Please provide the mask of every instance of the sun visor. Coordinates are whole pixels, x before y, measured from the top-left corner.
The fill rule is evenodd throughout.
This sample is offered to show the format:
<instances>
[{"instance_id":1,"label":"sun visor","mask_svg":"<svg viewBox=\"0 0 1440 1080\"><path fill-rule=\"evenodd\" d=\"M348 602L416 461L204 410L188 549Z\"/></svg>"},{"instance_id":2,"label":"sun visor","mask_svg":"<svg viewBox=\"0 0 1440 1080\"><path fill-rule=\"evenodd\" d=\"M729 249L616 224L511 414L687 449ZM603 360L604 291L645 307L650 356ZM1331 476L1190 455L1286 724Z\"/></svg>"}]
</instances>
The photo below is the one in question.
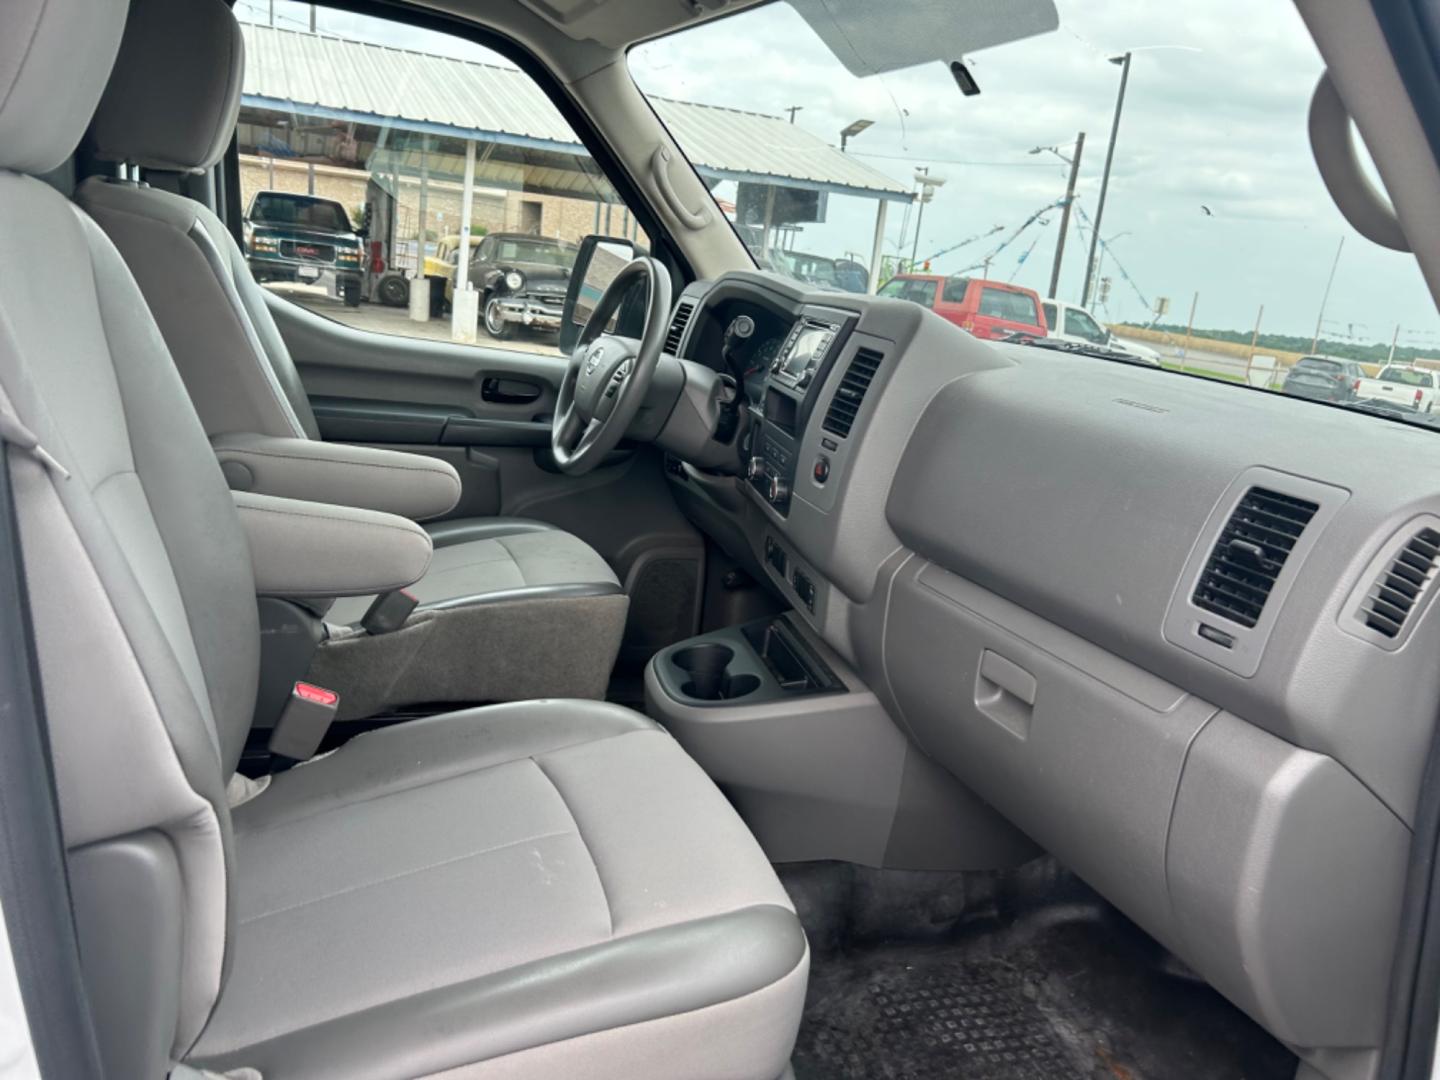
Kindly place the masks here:
<instances>
[{"instance_id":1,"label":"sun visor","mask_svg":"<svg viewBox=\"0 0 1440 1080\"><path fill-rule=\"evenodd\" d=\"M910 0L904 4L878 3L873 0L788 0L794 8L852 74L862 77L890 72L934 61L952 62L971 52L1057 30L1060 21L1053 0Z\"/></svg>"}]
</instances>

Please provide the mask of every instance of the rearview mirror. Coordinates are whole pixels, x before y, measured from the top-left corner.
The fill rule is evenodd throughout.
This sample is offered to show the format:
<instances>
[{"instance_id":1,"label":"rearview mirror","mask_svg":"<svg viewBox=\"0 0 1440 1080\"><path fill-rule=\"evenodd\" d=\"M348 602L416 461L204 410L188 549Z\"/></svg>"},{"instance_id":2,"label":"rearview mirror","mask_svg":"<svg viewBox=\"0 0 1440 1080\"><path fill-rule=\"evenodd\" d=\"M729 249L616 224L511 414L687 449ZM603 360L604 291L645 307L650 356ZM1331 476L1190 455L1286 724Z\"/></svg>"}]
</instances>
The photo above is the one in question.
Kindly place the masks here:
<instances>
[{"instance_id":1,"label":"rearview mirror","mask_svg":"<svg viewBox=\"0 0 1440 1080\"><path fill-rule=\"evenodd\" d=\"M564 355L572 352L606 288L618 273L642 251L629 239L591 235L582 240L569 276L569 283L561 323L559 347Z\"/></svg>"}]
</instances>

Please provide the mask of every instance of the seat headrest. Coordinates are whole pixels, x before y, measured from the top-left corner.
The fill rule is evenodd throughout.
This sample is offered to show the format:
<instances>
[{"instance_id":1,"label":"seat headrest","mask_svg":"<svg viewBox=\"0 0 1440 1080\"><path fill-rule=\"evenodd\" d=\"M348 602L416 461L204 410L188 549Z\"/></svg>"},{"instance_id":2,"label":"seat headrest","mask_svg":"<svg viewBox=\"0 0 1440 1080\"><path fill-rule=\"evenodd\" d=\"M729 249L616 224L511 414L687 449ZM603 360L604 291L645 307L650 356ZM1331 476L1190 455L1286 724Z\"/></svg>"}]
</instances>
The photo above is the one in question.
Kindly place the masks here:
<instances>
[{"instance_id":1,"label":"seat headrest","mask_svg":"<svg viewBox=\"0 0 1440 1080\"><path fill-rule=\"evenodd\" d=\"M5 0L0 5L0 168L34 174L49 172L63 163L74 151L99 100L116 55L126 16L126 0Z\"/></svg>"},{"instance_id":2,"label":"seat headrest","mask_svg":"<svg viewBox=\"0 0 1440 1080\"><path fill-rule=\"evenodd\" d=\"M173 172L200 172L216 164L230 144L238 115L244 64L244 46L240 28L230 8L221 0L133 0L117 59L91 127L90 143L97 158Z\"/></svg>"}]
</instances>

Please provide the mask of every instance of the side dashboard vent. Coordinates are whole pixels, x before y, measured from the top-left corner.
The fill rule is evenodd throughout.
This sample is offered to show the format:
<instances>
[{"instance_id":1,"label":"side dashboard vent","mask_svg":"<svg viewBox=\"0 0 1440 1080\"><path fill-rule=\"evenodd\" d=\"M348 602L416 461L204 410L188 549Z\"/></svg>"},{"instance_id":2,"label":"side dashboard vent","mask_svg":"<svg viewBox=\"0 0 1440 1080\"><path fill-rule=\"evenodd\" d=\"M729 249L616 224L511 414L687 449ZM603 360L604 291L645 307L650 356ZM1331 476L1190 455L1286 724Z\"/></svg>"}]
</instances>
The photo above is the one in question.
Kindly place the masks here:
<instances>
[{"instance_id":1,"label":"side dashboard vent","mask_svg":"<svg viewBox=\"0 0 1440 1080\"><path fill-rule=\"evenodd\" d=\"M843 438L850 434L864 399L884 359L881 353L861 347L851 361L831 401L822 424L822 429Z\"/></svg>"},{"instance_id":2,"label":"side dashboard vent","mask_svg":"<svg viewBox=\"0 0 1440 1080\"><path fill-rule=\"evenodd\" d=\"M1361 602L1357 613L1366 626L1389 639L1397 638L1435 576L1440 555L1440 531L1427 527L1420 530L1398 551L1392 561L1382 569L1373 586Z\"/></svg>"},{"instance_id":3,"label":"side dashboard vent","mask_svg":"<svg viewBox=\"0 0 1440 1080\"><path fill-rule=\"evenodd\" d=\"M666 337L664 351L673 356L677 356L686 329L693 315L697 303L692 300L682 300L676 309Z\"/></svg>"},{"instance_id":4,"label":"side dashboard vent","mask_svg":"<svg viewBox=\"0 0 1440 1080\"><path fill-rule=\"evenodd\" d=\"M1292 550L1319 507L1317 503L1257 486L1248 488L1219 535L1194 591L1191 601L1198 607L1224 617L1246 628L1256 627L1271 592Z\"/></svg>"}]
</instances>

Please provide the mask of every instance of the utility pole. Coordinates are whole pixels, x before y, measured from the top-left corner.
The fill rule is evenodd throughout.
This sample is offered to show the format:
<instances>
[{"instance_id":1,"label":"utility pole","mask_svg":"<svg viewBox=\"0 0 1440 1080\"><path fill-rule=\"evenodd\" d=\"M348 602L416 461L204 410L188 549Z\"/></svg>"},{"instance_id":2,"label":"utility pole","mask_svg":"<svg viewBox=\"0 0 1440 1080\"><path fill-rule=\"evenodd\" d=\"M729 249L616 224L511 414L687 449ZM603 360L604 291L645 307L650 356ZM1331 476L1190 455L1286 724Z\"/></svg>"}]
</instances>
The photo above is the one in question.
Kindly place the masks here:
<instances>
[{"instance_id":1,"label":"utility pole","mask_svg":"<svg viewBox=\"0 0 1440 1080\"><path fill-rule=\"evenodd\" d=\"M1180 369L1184 373L1192 335L1196 312L1198 305L1198 290L1193 297L1184 345L1181 351L1181 362Z\"/></svg>"},{"instance_id":2,"label":"utility pole","mask_svg":"<svg viewBox=\"0 0 1440 1080\"><path fill-rule=\"evenodd\" d=\"M1392 340L1387 360L1387 366L1393 363L1396 348L1401 327L1397 324Z\"/></svg>"},{"instance_id":3,"label":"utility pole","mask_svg":"<svg viewBox=\"0 0 1440 1080\"><path fill-rule=\"evenodd\" d=\"M796 106L787 107L786 111L789 113L789 121L793 126L795 123L795 117L798 112L803 110L803 106L796 105Z\"/></svg>"},{"instance_id":4,"label":"utility pole","mask_svg":"<svg viewBox=\"0 0 1440 1080\"><path fill-rule=\"evenodd\" d=\"M1251 341L1245 372L1245 381L1247 385L1252 385L1251 380L1259 329L1263 318L1264 308L1263 303L1259 309ZM1268 379L1266 388L1270 388L1270 384L1274 377L1274 371L1272 366Z\"/></svg>"},{"instance_id":5,"label":"utility pole","mask_svg":"<svg viewBox=\"0 0 1440 1080\"><path fill-rule=\"evenodd\" d=\"M317 27L316 19L317 21L316 6L311 3L309 14L309 30L313 35L316 31Z\"/></svg>"},{"instance_id":6,"label":"utility pole","mask_svg":"<svg viewBox=\"0 0 1440 1080\"><path fill-rule=\"evenodd\" d=\"M1345 238L1342 234L1332 265L1323 295L1311 350L1312 354L1318 351L1318 342L1322 329L1325 311L1333 282L1343 248Z\"/></svg>"},{"instance_id":7,"label":"utility pole","mask_svg":"<svg viewBox=\"0 0 1440 1080\"><path fill-rule=\"evenodd\" d=\"M1114 153L1130 69L1132 54L1128 51L1121 57L1111 57L1110 62L1120 64L1122 73L1102 178L1102 182L1092 228L1090 254L1082 293L1081 306L1088 308L1098 245L1100 241L1100 233Z\"/></svg>"},{"instance_id":8,"label":"utility pole","mask_svg":"<svg viewBox=\"0 0 1440 1080\"><path fill-rule=\"evenodd\" d=\"M1048 293L1048 297L1056 297L1066 239L1077 178L1084 146L1085 134L1082 130L1077 136L1062 213Z\"/></svg>"}]
</instances>

